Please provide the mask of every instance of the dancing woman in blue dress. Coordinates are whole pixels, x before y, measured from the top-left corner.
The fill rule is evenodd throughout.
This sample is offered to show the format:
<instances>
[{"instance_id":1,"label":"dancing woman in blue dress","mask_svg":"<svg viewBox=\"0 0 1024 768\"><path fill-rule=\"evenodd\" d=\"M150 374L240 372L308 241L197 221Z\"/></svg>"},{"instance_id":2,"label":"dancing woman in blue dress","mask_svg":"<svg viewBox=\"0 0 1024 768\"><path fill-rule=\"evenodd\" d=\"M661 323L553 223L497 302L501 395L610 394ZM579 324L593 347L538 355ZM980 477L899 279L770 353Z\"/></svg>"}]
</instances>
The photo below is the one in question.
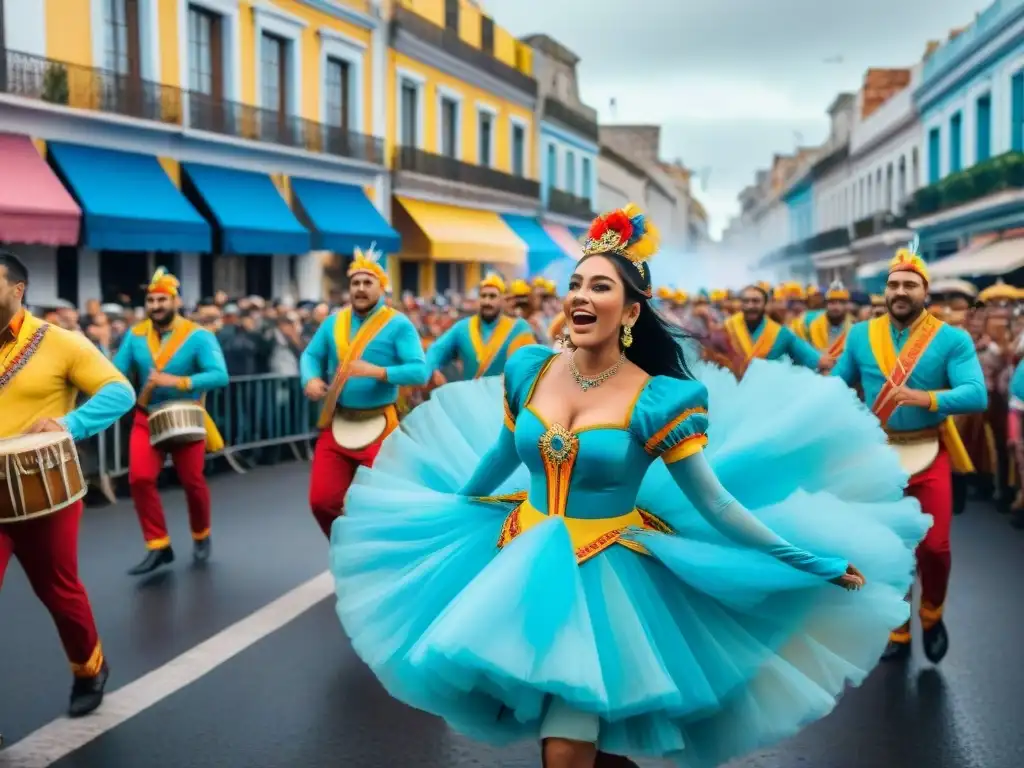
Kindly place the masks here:
<instances>
[{"instance_id":1,"label":"dancing woman in blue dress","mask_svg":"<svg viewBox=\"0 0 1024 768\"><path fill-rule=\"evenodd\" d=\"M782 739L831 711L847 684L859 684L878 661L892 629L906 621L915 547L930 524L913 499L903 499L904 475L877 422L842 383L783 363L756 361L740 384L719 368L688 368L677 333L652 310L649 256L656 250L657 232L643 214L631 206L594 220L564 302L571 344L564 352L527 346L509 359L503 377L443 386L386 440L373 468L360 470L332 533L331 556L341 622L355 649L395 698L442 717L456 731L492 744L538 739L545 768L592 768L610 755L667 757L687 768L709 768Z\"/></svg>"}]
</instances>

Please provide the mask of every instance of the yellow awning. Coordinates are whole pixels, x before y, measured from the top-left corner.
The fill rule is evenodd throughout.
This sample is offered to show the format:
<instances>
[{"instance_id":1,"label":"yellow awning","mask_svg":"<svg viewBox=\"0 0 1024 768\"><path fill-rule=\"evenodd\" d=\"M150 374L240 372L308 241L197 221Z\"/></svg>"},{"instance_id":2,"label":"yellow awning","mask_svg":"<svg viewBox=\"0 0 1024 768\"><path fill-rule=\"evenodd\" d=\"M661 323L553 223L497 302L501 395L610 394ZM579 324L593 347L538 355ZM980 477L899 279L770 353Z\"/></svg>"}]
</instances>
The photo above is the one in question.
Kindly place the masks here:
<instances>
[{"instance_id":1,"label":"yellow awning","mask_svg":"<svg viewBox=\"0 0 1024 768\"><path fill-rule=\"evenodd\" d=\"M427 258L435 261L456 262L475 262L521 266L526 262L527 247L495 212L422 201L397 196L393 225L403 237L403 256Z\"/></svg>"}]
</instances>

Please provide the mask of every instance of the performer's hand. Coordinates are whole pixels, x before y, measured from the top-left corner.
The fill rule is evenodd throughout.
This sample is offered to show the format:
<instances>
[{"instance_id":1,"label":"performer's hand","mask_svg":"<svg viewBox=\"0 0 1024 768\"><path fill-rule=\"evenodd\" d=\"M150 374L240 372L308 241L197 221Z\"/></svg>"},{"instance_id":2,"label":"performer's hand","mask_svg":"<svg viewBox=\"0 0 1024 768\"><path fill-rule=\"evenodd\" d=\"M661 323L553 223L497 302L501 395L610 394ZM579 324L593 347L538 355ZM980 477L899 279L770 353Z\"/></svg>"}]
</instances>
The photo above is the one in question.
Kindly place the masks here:
<instances>
[{"instance_id":1,"label":"performer's hand","mask_svg":"<svg viewBox=\"0 0 1024 768\"><path fill-rule=\"evenodd\" d=\"M435 388L440 387L447 383L446 377L439 371L436 371L432 376L430 382L430 387Z\"/></svg>"},{"instance_id":2,"label":"performer's hand","mask_svg":"<svg viewBox=\"0 0 1024 768\"><path fill-rule=\"evenodd\" d=\"M830 372L836 363L836 359L827 354L823 354L819 359L818 370L823 373L826 373Z\"/></svg>"},{"instance_id":3,"label":"performer's hand","mask_svg":"<svg viewBox=\"0 0 1024 768\"><path fill-rule=\"evenodd\" d=\"M61 423L54 419L50 418L45 418L39 420L32 425L28 432L29 433L56 432L67 432L66 428Z\"/></svg>"},{"instance_id":4,"label":"performer's hand","mask_svg":"<svg viewBox=\"0 0 1024 768\"><path fill-rule=\"evenodd\" d=\"M866 584L866 580L862 573L853 565L849 563L846 573L836 579L832 580L833 583L842 587L848 590L858 590Z\"/></svg>"},{"instance_id":5,"label":"performer's hand","mask_svg":"<svg viewBox=\"0 0 1024 768\"><path fill-rule=\"evenodd\" d=\"M177 387L180 377L154 370L152 370L148 378L147 383L157 387Z\"/></svg>"},{"instance_id":6,"label":"performer's hand","mask_svg":"<svg viewBox=\"0 0 1024 768\"><path fill-rule=\"evenodd\" d=\"M314 402L322 400L326 395L328 391L328 386L322 379L316 378L312 378L306 385L304 390L307 397Z\"/></svg>"},{"instance_id":7,"label":"performer's hand","mask_svg":"<svg viewBox=\"0 0 1024 768\"><path fill-rule=\"evenodd\" d=\"M379 366L369 363L364 360L355 360L348 366L348 375L352 378L368 378L383 381L385 378L385 369Z\"/></svg>"},{"instance_id":8,"label":"performer's hand","mask_svg":"<svg viewBox=\"0 0 1024 768\"><path fill-rule=\"evenodd\" d=\"M898 405L907 406L913 406L928 409L931 407L931 398L928 392L904 387L900 387L893 393L893 402Z\"/></svg>"}]
</instances>

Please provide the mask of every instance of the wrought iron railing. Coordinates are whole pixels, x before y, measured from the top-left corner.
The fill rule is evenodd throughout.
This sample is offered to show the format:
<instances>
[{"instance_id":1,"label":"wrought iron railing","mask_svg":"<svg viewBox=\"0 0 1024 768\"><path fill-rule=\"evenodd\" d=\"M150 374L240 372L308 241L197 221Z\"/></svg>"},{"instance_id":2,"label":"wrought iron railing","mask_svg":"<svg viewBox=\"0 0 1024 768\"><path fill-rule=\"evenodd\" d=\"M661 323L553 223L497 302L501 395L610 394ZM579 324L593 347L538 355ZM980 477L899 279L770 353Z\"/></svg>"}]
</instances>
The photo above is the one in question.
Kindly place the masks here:
<instances>
[{"instance_id":1,"label":"wrought iron railing","mask_svg":"<svg viewBox=\"0 0 1024 768\"><path fill-rule=\"evenodd\" d=\"M891 230L907 228L907 220L905 216L894 214L890 212L880 212L863 218L853 223L853 240L859 240L875 236Z\"/></svg>"},{"instance_id":2,"label":"wrought iron railing","mask_svg":"<svg viewBox=\"0 0 1024 768\"><path fill-rule=\"evenodd\" d=\"M337 156L379 165L384 165L385 153L382 139L343 128L149 81L109 70L71 64L10 50L2 51L0 71L0 92L73 108L101 112L214 132L218 134Z\"/></svg>"},{"instance_id":3,"label":"wrought iron railing","mask_svg":"<svg viewBox=\"0 0 1024 768\"><path fill-rule=\"evenodd\" d=\"M580 219L589 220L595 216L589 200L559 189L551 188L548 192L547 207L549 211L575 217Z\"/></svg>"},{"instance_id":4,"label":"wrought iron railing","mask_svg":"<svg viewBox=\"0 0 1024 768\"><path fill-rule=\"evenodd\" d=\"M572 129L583 136L595 142L599 140L599 129L597 121L576 110L553 97L545 97L543 104L543 116L547 119L555 120Z\"/></svg>"},{"instance_id":5,"label":"wrought iron railing","mask_svg":"<svg viewBox=\"0 0 1024 768\"><path fill-rule=\"evenodd\" d=\"M540 198L540 186L537 181L508 173L492 168L464 162L448 156L431 153L414 147L397 147L395 153L394 170L421 174L438 178L506 192L536 199Z\"/></svg>"}]
</instances>

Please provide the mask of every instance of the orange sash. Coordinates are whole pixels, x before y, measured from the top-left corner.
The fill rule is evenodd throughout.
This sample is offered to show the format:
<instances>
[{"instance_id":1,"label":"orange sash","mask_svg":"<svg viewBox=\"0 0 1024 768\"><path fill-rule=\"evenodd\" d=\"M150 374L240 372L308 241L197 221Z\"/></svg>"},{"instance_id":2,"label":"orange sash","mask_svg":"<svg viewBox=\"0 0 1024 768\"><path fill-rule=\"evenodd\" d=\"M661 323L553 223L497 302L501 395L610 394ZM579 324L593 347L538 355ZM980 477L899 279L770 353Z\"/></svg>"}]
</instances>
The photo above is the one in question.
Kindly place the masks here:
<instances>
[{"instance_id":1,"label":"orange sash","mask_svg":"<svg viewBox=\"0 0 1024 768\"><path fill-rule=\"evenodd\" d=\"M479 315L474 315L469 322L469 335L478 363L478 368L474 378L480 378L484 376L510 335L515 325L515 320L507 315L501 315L487 343L483 341L481 329L482 324Z\"/></svg>"},{"instance_id":2,"label":"orange sash","mask_svg":"<svg viewBox=\"0 0 1024 768\"><path fill-rule=\"evenodd\" d=\"M809 340L817 349L828 352L829 356L835 359L840 356L845 346L846 336L851 324L849 318L845 319L843 329L835 341L829 344L829 330L830 324L826 315L822 313L811 322L809 330Z\"/></svg>"},{"instance_id":3,"label":"orange sash","mask_svg":"<svg viewBox=\"0 0 1024 768\"><path fill-rule=\"evenodd\" d=\"M320 429L327 429L332 423L338 400L349 377L349 368L354 361L360 359L366 348L396 314L395 309L382 305L364 321L353 340L349 341L351 332L351 308L347 307L339 312L335 324L334 335L339 361L339 365L326 396L317 424Z\"/></svg>"},{"instance_id":4,"label":"orange sash","mask_svg":"<svg viewBox=\"0 0 1024 768\"><path fill-rule=\"evenodd\" d=\"M767 359L778 337L782 327L776 322L768 317L764 317L764 327L756 342L752 340L742 313L738 313L731 316L725 321L724 326L735 348L742 353L745 359L741 371L734 371L740 379L747 367L755 358Z\"/></svg>"},{"instance_id":5,"label":"orange sash","mask_svg":"<svg viewBox=\"0 0 1024 768\"><path fill-rule=\"evenodd\" d=\"M154 371L162 372L166 366L198 326L190 321L179 316L174 320L169 335L162 342L158 333L150 320L143 321L133 329L133 334L145 337L153 362ZM149 403L154 387L147 383L139 395L137 405L141 408L145 408Z\"/></svg>"},{"instance_id":6,"label":"orange sash","mask_svg":"<svg viewBox=\"0 0 1024 768\"><path fill-rule=\"evenodd\" d=\"M887 378L871 408L884 427L898 406L894 399L896 391L906 383L928 347L944 323L929 313L925 313L912 331L898 356L892 341L890 320L887 314L870 321L868 332L870 346L881 371Z\"/></svg>"}]
</instances>

